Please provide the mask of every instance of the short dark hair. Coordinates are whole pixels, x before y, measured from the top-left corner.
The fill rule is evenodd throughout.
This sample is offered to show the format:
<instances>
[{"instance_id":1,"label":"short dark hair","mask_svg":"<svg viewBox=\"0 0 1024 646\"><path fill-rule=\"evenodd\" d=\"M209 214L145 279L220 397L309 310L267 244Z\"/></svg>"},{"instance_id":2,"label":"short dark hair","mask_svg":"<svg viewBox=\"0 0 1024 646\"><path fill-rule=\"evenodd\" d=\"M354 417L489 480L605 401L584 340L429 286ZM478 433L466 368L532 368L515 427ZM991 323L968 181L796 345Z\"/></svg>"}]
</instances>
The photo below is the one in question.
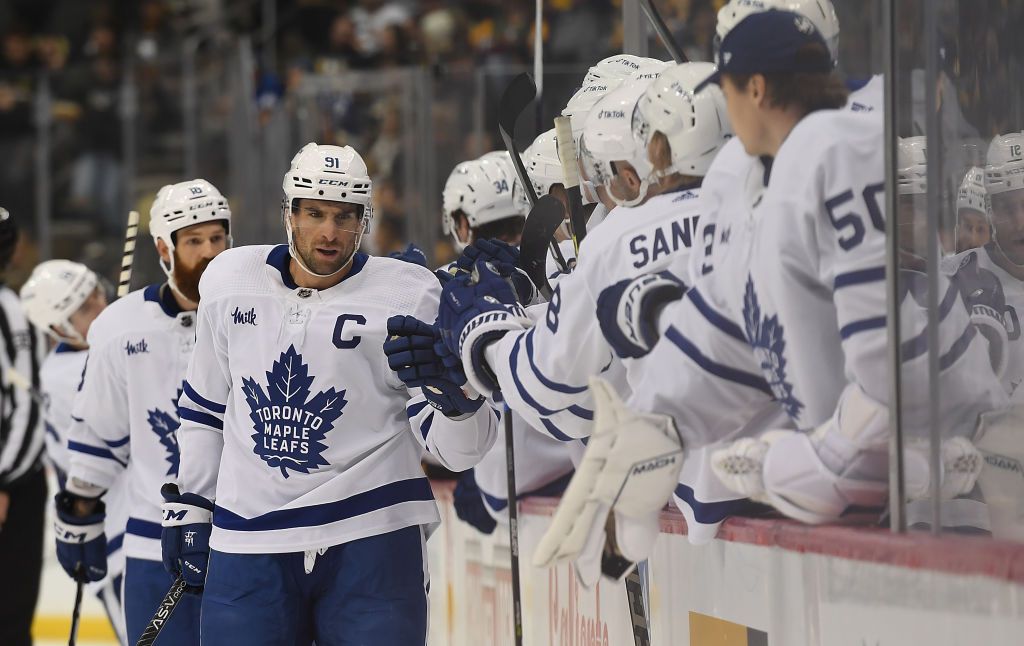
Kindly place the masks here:
<instances>
[{"instance_id":1,"label":"short dark hair","mask_svg":"<svg viewBox=\"0 0 1024 646\"><path fill-rule=\"evenodd\" d=\"M513 216L483 224L477 227L473 228L474 239L490 239L513 240L520 237L525 223L525 217L521 216Z\"/></svg>"},{"instance_id":2,"label":"short dark hair","mask_svg":"<svg viewBox=\"0 0 1024 646\"><path fill-rule=\"evenodd\" d=\"M845 85L834 70L828 73L790 73L782 72L764 73L768 104L773 107L784 108L795 105L802 109L805 114L824 109L840 109L847 103L849 92ZM801 47L797 52L796 60L799 64L830 56L828 50L818 43L809 43ZM753 74L727 74L735 86L745 88Z\"/></svg>"}]
</instances>

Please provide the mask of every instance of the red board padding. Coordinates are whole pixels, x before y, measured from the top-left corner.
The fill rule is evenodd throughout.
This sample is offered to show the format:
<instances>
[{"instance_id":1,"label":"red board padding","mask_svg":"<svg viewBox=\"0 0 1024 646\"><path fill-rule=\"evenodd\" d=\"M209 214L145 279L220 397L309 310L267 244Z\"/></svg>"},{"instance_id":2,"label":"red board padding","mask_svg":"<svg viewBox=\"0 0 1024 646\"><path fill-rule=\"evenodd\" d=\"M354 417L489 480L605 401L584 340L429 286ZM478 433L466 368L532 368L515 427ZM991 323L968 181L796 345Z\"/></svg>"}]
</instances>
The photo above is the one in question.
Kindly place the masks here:
<instances>
[{"instance_id":1,"label":"red board padding","mask_svg":"<svg viewBox=\"0 0 1024 646\"><path fill-rule=\"evenodd\" d=\"M1024 585L1024 544L981 537L946 535L938 537L922 532L895 534L883 528L839 526L810 526L786 519L743 518L735 517L727 520L719 530L718 539L854 560L961 575L981 575ZM522 513L545 516L553 515L558 503L558 498L528 498L520 503ZM663 533L686 535L686 522L676 508L670 507L661 513L661 529ZM440 499L450 499L453 486L451 482L432 482L435 494Z\"/></svg>"}]
</instances>

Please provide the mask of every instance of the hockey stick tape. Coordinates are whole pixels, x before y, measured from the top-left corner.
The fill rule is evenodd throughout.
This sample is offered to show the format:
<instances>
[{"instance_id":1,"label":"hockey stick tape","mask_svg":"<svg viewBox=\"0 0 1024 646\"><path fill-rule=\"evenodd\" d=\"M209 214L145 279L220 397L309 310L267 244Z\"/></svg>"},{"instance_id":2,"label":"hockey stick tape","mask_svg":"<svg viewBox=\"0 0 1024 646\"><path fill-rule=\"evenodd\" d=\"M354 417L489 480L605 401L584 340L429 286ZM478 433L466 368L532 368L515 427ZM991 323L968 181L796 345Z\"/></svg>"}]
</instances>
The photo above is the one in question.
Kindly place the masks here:
<instances>
[{"instance_id":1,"label":"hockey stick tape","mask_svg":"<svg viewBox=\"0 0 1024 646\"><path fill-rule=\"evenodd\" d=\"M576 187L580 182L577 165L577 154L572 133L571 121L569 117L559 116L554 119L554 125L556 133L556 146L563 173L565 189Z\"/></svg>"}]
</instances>

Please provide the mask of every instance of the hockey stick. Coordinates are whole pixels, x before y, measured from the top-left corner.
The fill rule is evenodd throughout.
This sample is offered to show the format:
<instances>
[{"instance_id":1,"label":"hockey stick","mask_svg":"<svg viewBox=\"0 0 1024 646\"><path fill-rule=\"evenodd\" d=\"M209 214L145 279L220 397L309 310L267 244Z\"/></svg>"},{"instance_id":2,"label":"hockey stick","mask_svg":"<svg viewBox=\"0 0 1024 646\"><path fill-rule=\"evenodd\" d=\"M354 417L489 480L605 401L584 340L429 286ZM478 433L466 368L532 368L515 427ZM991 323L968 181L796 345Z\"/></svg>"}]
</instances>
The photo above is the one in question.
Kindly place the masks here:
<instances>
[{"instance_id":1,"label":"hockey stick","mask_svg":"<svg viewBox=\"0 0 1024 646\"><path fill-rule=\"evenodd\" d=\"M635 646L650 646L650 633L644 596L644 587L639 571L639 563L625 578L624 582L626 590Z\"/></svg>"},{"instance_id":2,"label":"hockey stick","mask_svg":"<svg viewBox=\"0 0 1024 646\"><path fill-rule=\"evenodd\" d=\"M129 214L126 228L123 255L119 280L116 295L119 297L125 296L129 291L130 286L139 221L139 212L132 210Z\"/></svg>"},{"instance_id":3,"label":"hockey stick","mask_svg":"<svg viewBox=\"0 0 1024 646\"><path fill-rule=\"evenodd\" d=\"M77 637L80 619L81 607L83 599L84 582L78 579L77 584L75 601L73 609L71 626L68 644L70 646L75 646L77 641Z\"/></svg>"},{"instance_id":4,"label":"hockey stick","mask_svg":"<svg viewBox=\"0 0 1024 646\"><path fill-rule=\"evenodd\" d=\"M518 499L516 485L513 430L511 410L506 403L504 408L503 419L505 437L507 482L507 497L509 520L510 554L511 583L512 587L514 632L514 642L516 646L522 646L523 642L522 608L520 580L518 531Z\"/></svg>"},{"instance_id":5,"label":"hockey stick","mask_svg":"<svg viewBox=\"0 0 1024 646\"><path fill-rule=\"evenodd\" d=\"M499 131L506 149L509 153L518 178L532 207L537 204L538 199L514 141L515 125L520 115L536 96L536 87L529 74L524 73L515 77L506 88L502 96L499 108ZM556 241L551 237L550 242L551 251L562 270L568 272L568 267ZM537 284L538 289L543 289L541 284ZM546 278L543 285L546 285Z\"/></svg>"},{"instance_id":6,"label":"hockey stick","mask_svg":"<svg viewBox=\"0 0 1024 646\"><path fill-rule=\"evenodd\" d=\"M161 633L167 622L181 600L185 592L186 585L180 574L174 581L162 600L135 646L151 646Z\"/></svg>"},{"instance_id":7,"label":"hockey stick","mask_svg":"<svg viewBox=\"0 0 1024 646\"><path fill-rule=\"evenodd\" d=\"M689 62L688 58L675 42L660 14L654 6L652 0L640 0L641 7L648 18L652 26L675 63L682 63Z\"/></svg>"},{"instance_id":8,"label":"hockey stick","mask_svg":"<svg viewBox=\"0 0 1024 646\"><path fill-rule=\"evenodd\" d=\"M529 277L543 297L550 300L552 293L547 277L547 269L548 243L554 239L554 234L564 221L564 209L562 203L556 198L550 195L545 195L540 197L528 215L521 235L519 266Z\"/></svg>"},{"instance_id":9,"label":"hockey stick","mask_svg":"<svg viewBox=\"0 0 1024 646\"><path fill-rule=\"evenodd\" d=\"M29 380L12 366L6 368L5 375L7 381L15 386L24 390L42 407L46 406L45 398L41 392L31 384Z\"/></svg>"},{"instance_id":10,"label":"hockey stick","mask_svg":"<svg viewBox=\"0 0 1024 646\"><path fill-rule=\"evenodd\" d=\"M577 155L572 134L571 122L569 117L559 116L554 119L558 156L562 167L564 186L568 194L569 212L569 221L575 252L578 258L580 245L586 235L586 219L583 211L577 162Z\"/></svg>"}]
</instances>

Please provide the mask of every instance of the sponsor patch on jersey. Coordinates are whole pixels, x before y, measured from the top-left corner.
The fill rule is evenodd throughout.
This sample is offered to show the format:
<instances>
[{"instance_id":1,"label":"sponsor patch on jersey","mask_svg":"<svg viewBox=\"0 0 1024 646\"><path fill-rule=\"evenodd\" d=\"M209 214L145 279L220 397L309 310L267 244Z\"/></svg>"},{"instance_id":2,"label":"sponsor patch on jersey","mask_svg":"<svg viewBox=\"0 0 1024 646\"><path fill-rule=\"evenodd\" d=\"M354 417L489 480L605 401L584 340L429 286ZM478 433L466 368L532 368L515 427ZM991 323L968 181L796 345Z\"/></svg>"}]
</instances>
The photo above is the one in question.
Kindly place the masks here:
<instances>
[{"instance_id":1,"label":"sponsor patch on jersey","mask_svg":"<svg viewBox=\"0 0 1024 646\"><path fill-rule=\"evenodd\" d=\"M169 465L165 475L177 477L179 469L179 460L180 456L176 433L180 423L176 415L176 402L181 393L181 389L178 389L178 396L171 402L170 411L175 411L173 414L164 410L157 408L147 411L147 420L152 430L165 450L165 459Z\"/></svg>"},{"instance_id":2,"label":"sponsor patch on jersey","mask_svg":"<svg viewBox=\"0 0 1024 646\"><path fill-rule=\"evenodd\" d=\"M254 442L253 452L266 462L269 467L279 469L283 477L289 478L289 471L306 474L330 463L321 454L328 447L323 441L347 403L344 390L338 392L333 387L312 396L311 387L314 377L309 374L308 367L292 345L273 364L271 370L265 373L267 381L266 391L254 378L243 378L242 386L255 432L251 437Z\"/></svg>"},{"instance_id":3,"label":"sponsor patch on jersey","mask_svg":"<svg viewBox=\"0 0 1024 646\"><path fill-rule=\"evenodd\" d=\"M237 306L231 314L232 322L236 325L245 325L258 326L257 315L254 307L244 311L243 311Z\"/></svg>"},{"instance_id":4,"label":"sponsor patch on jersey","mask_svg":"<svg viewBox=\"0 0 1024 646\"><path fill-rule=\"evenodd\" d=\"M804 406L792 393L793 385L787 381L784 332L783 327L779 322L777 314L769 317L763 314L750 276L745 289L743 312L747 338L760 365L762 373L768 382L774 396L784 407L787 413L796 422Z\"/></svg>"},{"instance_id":5,"label":"sponsor patch on jersey","mask_svg":"<svg viewBox=\"0 0 1024 646\"><path fill-rule=\"evenodd\" d=\"M127 356L132 356L138 354L147 353L149 352L148 345L144 338L134 343L130 341L126 341L125 349Z\"/></svg>"}]
</instances>

